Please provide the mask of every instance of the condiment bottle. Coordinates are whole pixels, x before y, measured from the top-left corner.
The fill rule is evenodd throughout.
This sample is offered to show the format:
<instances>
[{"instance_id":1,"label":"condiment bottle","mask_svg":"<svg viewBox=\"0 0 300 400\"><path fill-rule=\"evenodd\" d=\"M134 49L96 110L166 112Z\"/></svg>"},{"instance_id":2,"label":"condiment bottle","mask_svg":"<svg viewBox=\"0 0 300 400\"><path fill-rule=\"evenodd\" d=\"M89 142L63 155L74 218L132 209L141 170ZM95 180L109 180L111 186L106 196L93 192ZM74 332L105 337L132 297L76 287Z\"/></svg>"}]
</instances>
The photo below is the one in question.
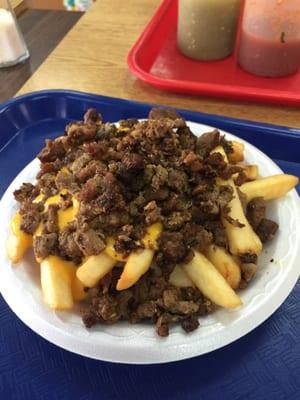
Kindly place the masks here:
<instances>
[{"instance_id":1,"label":"condiment bottle","mask_svg":"<svg viewBox=\"0 0 300 400\"><path fill-rule=\"evenodd\" d=\"M0 67L4 67L11 66L23 61L29 57L29 53L24 40L21 32L19 28L12 8L9 0L0 0Z\"/></svg>"},{"instance_id":2,"label":"condiment bottle","mask_svg":"<svg viewBox=\"0 0 300 400\"><path fill-rule=\"evenodd\" d=\"M247 71L256 75L268 77L280 77L294 73L300 68L300 0L245 0L244 10L241 29L240 44L238 56L239 64Z\"/></svg>"},{"instance_id":3,"label":"condiment bottle","mask_svg":"<svg viewBox=\"0 0 300 400\"><path fill-rule=\"evenodd\" d=\"M200 60L216 60L225 58L233 52L240 9L241 0L178 0L178 22L177 41L178 47L183 54L189 57Z\"/></svg>"}]
</instances>

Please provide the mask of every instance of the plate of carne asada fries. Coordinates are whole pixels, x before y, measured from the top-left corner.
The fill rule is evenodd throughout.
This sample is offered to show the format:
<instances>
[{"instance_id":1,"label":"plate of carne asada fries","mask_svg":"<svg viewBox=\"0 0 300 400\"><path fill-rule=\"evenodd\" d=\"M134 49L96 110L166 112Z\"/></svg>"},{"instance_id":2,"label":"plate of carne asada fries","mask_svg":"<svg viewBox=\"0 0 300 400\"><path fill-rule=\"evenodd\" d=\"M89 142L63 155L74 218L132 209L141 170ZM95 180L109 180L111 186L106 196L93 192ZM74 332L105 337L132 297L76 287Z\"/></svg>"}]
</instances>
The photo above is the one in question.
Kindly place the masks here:
<instances>
[{"instance_id":1,"label":"plate of carne asada fries","mask_svg":"<svg viewBox=\"0 0 300 400\"><path fill-rule=\"evenodd\" d=\"M22 321L46 339L66 349L95 359L131 363L156 363L173 361L200 355L227 345L251 331L269 317L284 301L296 283L300 272L295 262L300 258L300 203L295 187L299 182L297 177L283 173L274 162L258 149L235 136L204 125L186 121L173 111L152 109L147 120L126 120L115 123L104 123L97 110L89 109L82 120L67 125L65 135L47 142L34 161L25 167L8 188L1 201L2 241L0 253L2 267L0 286L3 297Z\"/></svg>"}]
</instances>

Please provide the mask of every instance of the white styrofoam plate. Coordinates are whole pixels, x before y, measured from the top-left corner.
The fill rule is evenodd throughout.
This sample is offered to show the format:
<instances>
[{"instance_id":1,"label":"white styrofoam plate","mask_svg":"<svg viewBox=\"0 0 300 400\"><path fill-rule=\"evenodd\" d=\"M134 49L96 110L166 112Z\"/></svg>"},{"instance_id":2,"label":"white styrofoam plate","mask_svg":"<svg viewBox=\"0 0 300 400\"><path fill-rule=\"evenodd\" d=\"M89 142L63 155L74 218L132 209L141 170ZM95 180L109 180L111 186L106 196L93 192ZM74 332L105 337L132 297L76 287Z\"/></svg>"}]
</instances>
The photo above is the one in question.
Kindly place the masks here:
<instances>
[{"instance_id":1,"label":"white styrofoam plate","mask_svg":"<svg viewBox=\"0 0 300 400\"><path fill-rule=\"evenodd\" d=\"M220 309L211 315L200 319L200 328L188 335L178 326L172 327L168 338L161 338L157 336L153 325L147 323L134 325L124 322L111 325L99 325L88 330L83 326L79 311L65 312L52 312L43 303L39 279L39 267L30 252L17 266L12 266L5 254L5 241L8 236L10 221L17 209L17 204L13 197L13 191L24 182L34 182L40 163L35 159L18 175L9 187L1 200L0 207L1 234L0 255L1 274L0 287L2 295L15 314L34 331L49 341L65 349L91 358L116 362L148 364L175 361L201 355L222 347L245 335L263 322L282 304L293 288L299 275L299 269L296 263L300 256L300 215L299 198L295 189L282 199L270 203L268 207L268 216L279 223L280 228L274 240L265 247L258 264L258 273L248 288L240 292L244 305L237 310ZM244 141L245 145L245 157L247 162L258 164L261 176L275 175L282 172L267 156L250 144ZM212 129L200 124L188 123L193 132L198 135ZM232 135L226 134L229 139L238 139Z\"/></svg>"}]
</instances>

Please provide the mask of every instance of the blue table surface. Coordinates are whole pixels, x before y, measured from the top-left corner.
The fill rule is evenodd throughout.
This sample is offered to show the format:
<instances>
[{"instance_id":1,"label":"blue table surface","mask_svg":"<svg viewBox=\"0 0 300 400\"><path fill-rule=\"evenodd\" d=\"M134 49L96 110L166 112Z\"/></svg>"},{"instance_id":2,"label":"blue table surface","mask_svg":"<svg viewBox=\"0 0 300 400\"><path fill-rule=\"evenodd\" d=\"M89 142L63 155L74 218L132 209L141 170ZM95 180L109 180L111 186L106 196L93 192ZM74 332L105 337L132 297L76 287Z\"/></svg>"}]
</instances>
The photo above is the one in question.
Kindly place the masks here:
<instances>
[{"instance_id":1,"label":"blue table surface","mask_svg":"<svg viewBox=\"0 0 300 400\"><path fill-rule=\"evenodd\" d=\"M74 399L78 400L99 399L103 400L126 399L164 399L209 400L228 399L232 400L253 399L300 400L300 282L296 286L285 302L267 321L250 333L232 344L203 356L184 361L160 365L138 366L108 363L89 359L66 351L46 341L28 328L15 316L0 296L0 399L51 399ZM14 177L35 155L45 138L60 134L66 121L79 118L88 106L97 106L107 120L116 120L132 116L145 117L151 106L133 102L65 91L55 91L32 94L9 102L0 107L0 195ZM183 112L186 118L219 127L247 139L268 153L285 171L300 175L300 132L296 130L223 118L199 113ZM9 145L3 145L10 140Z\"/></svg>"}]
</instances>

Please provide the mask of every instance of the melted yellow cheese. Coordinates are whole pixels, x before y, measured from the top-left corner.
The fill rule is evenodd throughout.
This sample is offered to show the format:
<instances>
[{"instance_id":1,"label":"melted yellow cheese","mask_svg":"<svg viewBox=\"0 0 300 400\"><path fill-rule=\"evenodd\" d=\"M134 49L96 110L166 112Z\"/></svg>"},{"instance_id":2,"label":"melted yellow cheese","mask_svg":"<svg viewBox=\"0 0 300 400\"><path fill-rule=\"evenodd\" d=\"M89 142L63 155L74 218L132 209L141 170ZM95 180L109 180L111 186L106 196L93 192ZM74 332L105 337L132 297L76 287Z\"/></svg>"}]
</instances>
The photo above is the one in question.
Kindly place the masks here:
<instances>
[{"instance_id":1,"label":"melted yellow cheese","mask_svg":"<svg viewBox=\"0 0 300 400\"><path fill-rule=\"evenodd\" d=\"M58 210L58 222L59 230L63 230L67 225L75 219L76 215L79 210L79 201L73 196L72 198L73 206L66 208L68 209L61 210L63 209ZM56 195L49 197L45 202L45 209L47 210L48 206L52 204L58 204L61 199L61 195L63 195L67 194L67 190L63 189ZM37 236L41 235L43 230L43 225L44 224L40 223L34 235ZM43 196L43 195L39 194L35 200L34 201L34 202L38 202L42 200Z\"/></svg>"},{"instance_id":2,"label":"melted yellow cheese","mask_svg":"<svg viewBox=\"0 0 300 400\"><path fill-rule=\"evenodd\" d=\"M57 194L48 198L47 199L45 202L45 208L47 209L49 205L54 204L58 204L61 199L62 194L63 195L67 195L67 190L63 189Z\"/></svg>"},{"instance_id":3,"label":"melted yellow cheese","mask_svg":"<svg viewBox=\"0 0 300 400\"><path fill-rule=\"evenodd\" d=\"M43 200L44 195L41 193L33 200L33 203L38 203Z\"/></svg>"},{"instance_id":4,"label":"melted yellow cheese","mask_svg":"<svg viewBox=\"0 0 300 400\"><path fill-rule=\"evenodd\" d=\"M162 224L160 223L156 223L151 225L151 226L147 228L145 235L141 240L146 249L155 250L157 249L157 241L159 236L162 231ZM129 256L125 256L122 254L117 252L114 247L115 241L115 239L111 237L110 236L107 240L105 251L107 255L108 255L112 258L117 261L123 262L127 261L128 257ZM139 244L139 242L136 243Z\"/></svg>"}]
</instances>

